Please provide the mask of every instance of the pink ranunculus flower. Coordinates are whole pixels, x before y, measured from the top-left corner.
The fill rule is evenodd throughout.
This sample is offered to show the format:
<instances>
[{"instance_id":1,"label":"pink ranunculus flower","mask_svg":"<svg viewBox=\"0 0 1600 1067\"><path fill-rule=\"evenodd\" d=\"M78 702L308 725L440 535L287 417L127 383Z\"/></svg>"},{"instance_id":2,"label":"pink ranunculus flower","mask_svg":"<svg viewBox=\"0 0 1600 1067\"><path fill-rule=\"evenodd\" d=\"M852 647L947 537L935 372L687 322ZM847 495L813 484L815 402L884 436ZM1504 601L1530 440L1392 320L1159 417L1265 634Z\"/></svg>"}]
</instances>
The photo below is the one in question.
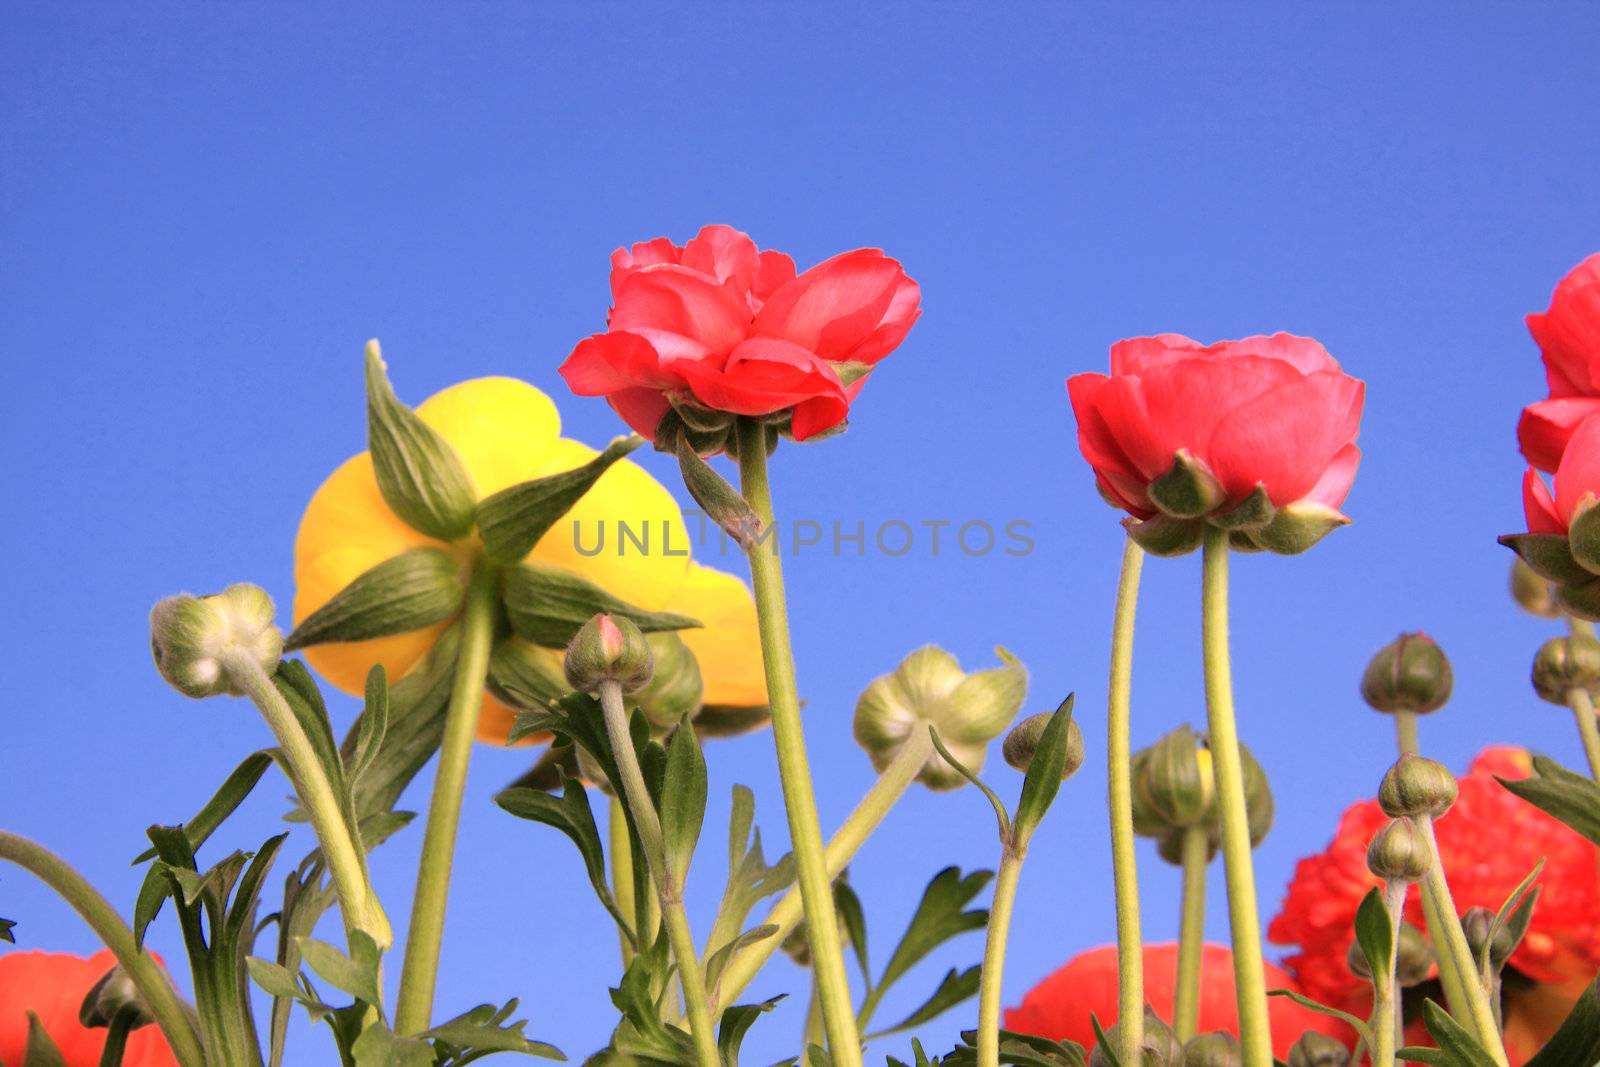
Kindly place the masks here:
<instances>
[{"instance_id":1,"label":"pink ranunculus flower","mask_svg":"<svg viewBox=\"0 0 1600 1067\"><path fill-rule=\"evenodd\" d=\"M840 427L872 367L900 344L920 313L920 289L895 260L872 248L840 254L798 275L789 255L758 249L746 233L712 224L681 248L663 237L613 253L611 279L613 302L606 331L581 341L559 370L575 394L604 397L633 430L654 441L668 413L677 412L701 452L720 449L735 415L770 418L799 441Z\"/></svg>"},{"instance_id":2,"label":"pink ranunculus flower","mask_svg":"<svg viewBox=\"0 0 1600 1067\"><path fill-rule=\"evenodd\" d=\"M1365 383L1345 374L1321 344L1308 338L1280 333L1206 345L1171 333L1122 341L1110 349L1111 374L1083 373L1069 378L1068 389L1078 422L1078 442L1107 501L1131 514L1130 531L1153 551L1175 554L1196 547L1206 522L1231 529L1237 546L1287 552L1302 551L1328 530L1347 521L1339 509L1349 493L1360 458L1357 442Z\"/></svg>"},{"instance_id":3,"label":"pink ranunculus flower","mask_svg":"<svg viewBox=\"0 0 1600 1067\"><path fill-rule=\"evenodd\" d=\"M1569 440L1587 416L1600 412L1600 253L1593 254L1570 271L1555 288L1549 310L1527 316L1527 325L1542 354L1550 396L1525 408L1517 428L1522 453L1536 469L1555 472Z\"/></svg>"}]
</instances>

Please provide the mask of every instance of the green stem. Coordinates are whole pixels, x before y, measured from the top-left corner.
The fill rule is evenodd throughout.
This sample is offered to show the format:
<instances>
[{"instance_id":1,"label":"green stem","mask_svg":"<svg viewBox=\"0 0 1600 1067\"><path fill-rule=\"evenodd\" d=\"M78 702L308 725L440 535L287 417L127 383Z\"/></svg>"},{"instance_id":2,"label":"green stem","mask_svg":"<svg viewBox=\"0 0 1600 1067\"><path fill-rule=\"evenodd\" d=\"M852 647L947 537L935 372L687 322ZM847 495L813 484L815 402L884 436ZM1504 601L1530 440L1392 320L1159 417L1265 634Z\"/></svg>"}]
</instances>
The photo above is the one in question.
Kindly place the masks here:
<instances>
[{"instance_id":1,"label":"green stem","mask_svg":"<svg viewBox=\"0 0 1600 1067\"><path fill-rule=\"evenodd\" d=\"M492 643L497 597L498 576L493 569L479 564L470 577L461 624L460 646L442 734L439 760L423 841L394 1019L394 1033L404 1036L427 1030L430 1025L455 843L471 754L480 714Z\"/></svg>"},{"instance_id":2,"label":"green stem","mask_svg":"<svg viewBox=\"0 0 1600 1067\"><path fill-rule=\"evenodd\" d=\"M138 1017L138 1009L125 1009L116 1013L108 1022L106 1038L99 1061L99 1067L121 1067L124 1058L126 1043L134 1022Z\"/></svg>"},{"instance_id":3,"label":"green stem","mask_svg":"<svg viewBox=\"0 0 1600 1067\"><path fill-rule=\"evenodd\" d=\"M1228 592L1229 531L1208 525L1205 533L1202 580L1202 635L1210 746L1213 756L1228 902L1243 1067L1269 1067L1273 1064L1258 910L1240 752L1234 706L1229 649Z\"/></svg>"},{"instance_id":4,"label":"green stem","mask_svg":"<svg viewBox=\"0 0 1600 1067\"><path fill-rule=\"evenodd\" d=\"M1406 882L1390 881L1385 884L1383 898L1390 921L1392 950L1386 972L1373 974L1374 1002L1369 1024L1373 1039L1371 1067L1395 1067L1395 1055L1400 1023L1397 972L1397 958L1402 911L1407 889Z\"/></svg>"},{"instance_id":5,"label":"green stem","mask_svg":"<svg viewBox=\"0 0 1600 1067\"><path fill-rule=\"evenodd\" d=\"M1424 892L1432 896L1442 940L1435 938L1435 949L1442 972L1447 955L1460 985L1466 1017L1457 1019L1476 1033L1480 1043L1500 1067L1507 1067L1508 1060L1487 994L1477 979L1477 970L1442 867L1432 816L1424 814L1415 817L1416 824L1423 832L1433 858L1423 881Z\"/></svg>"},{"instance_id":6,"label":"green stem","mask_svg":"<svg viewBox=\"0 0 1600 1067\"><path fill-rule=\"evenodd\" d=\"M71 866L47 849L25 837L0 830L0 859L13 863L34 875L71 905L113 954L140 992L181 1067L206 1067L206 1060L193 1025L167 975L151 956L139 949L132 932L108 901Z\"/></svg>"},{"instance_id":7,"label":"green stem","mask_svg":"<svg viewBox=\"0 0 1600 1067\"><path fill-rule=\"evenodd\" d=\"M1420 753L1420 746L1417 719L1417 715L1413 712L1400 711L1394 714L1397 747L1401 755Z\"/></svg>"},{"instance_id":8,"label":"green stem","mask_svg":"<svg viewBox=\"0 0 1600 1067\"><path fill-rule=\"evenodd\" d=\"M257 658L247 652L230 650L219 657L224 670L259 710L272 731L320 845L338 897L347 932L362 929L383 950L392 943L392 930L372 887L363 850L353 836L342 803L314 747L295 714Z\"/></svg>"},{"instance_id":9,"label":"green stem","mask_svg":"<svg viewBox=\"0 0 1600 1067\"><path fill-rule=\"evenodd\" d=\"M930 731L924 726L910 734L893 760L884 770L851 814L830 839L825 850L825 861L830 884L845 868L895 804L905 793L934 751ZM762 924L778 927L775 934L740 950L726 968L720 983L718 1006L731 1005L804 917L801 895L796 886L790 889L769 912ZM858 1019L858 1026L870 1015L877 1002L876 996L869 990Z\"/></svg>"},{"instance_id":10,"label":"green stem","mask_svg":"<svg viewBox=\"0 0 1600 1067\"><path fill-rule=\"evenodd\" d=\"M803 735L767 466L768 428L755 420L740 418L737 430L742 493L761 525L748 548L776 754L800 890L832 1062L837 1067L862 1067L861 1047L838 931L837 919Z\"/></svg>"},{"instance_id":11,"label":"green stem","mask_svg":"<svg viewBox=\"0 0 1600 1067\"><path fill-rule=\"evenodd\" d=\"M614 760L621 778L620 785L644 851L660 901L662 918L675 959L699 1067L721 1067L700 963L683 903L683 873L675 870L672 858L665 849L661 824L634 749L620 682L608 680L600 682L598 695Z\"/></svg>"},{"instance_id":12,"label":"green stem","mask_svg":"<svg viewBox=\"0 0 1600 1067\"><path fill-rule=\"evenodd\" d=\"M1131 689L1134 628L1144 551L1130 538L1124 548L1114 610L1108 695L1108 799L1114 880L1118 959L1118 1016L1121 1061L1126 1064L1139 1064L1143 1042L1144 1004L1142 945L1133 819L1131 755Z\"/></svg>"},{"instance_id":13,"label":"green stem","mask_svg":"<svg viewBox=\"0 0 1600 1067\"><path fill-rule=\"evenodd\" d=\"M809 1051L812 1045L820 1046L824 1043L825 1037L818 990L813 976L802 1037L802 1050L801 1063L809 1067L814 1067Z\"/></svg>"},{"instance_id":14,"label":"green stem","mask_svg":"<svg viewBox=\"0 0 1600 1067\"><path fill-rule=\"evenodd\" d=\"M1182 888L1173 1026L1178 1040L1185 1042L1196 1035L1198 1022L1198 1003L1202 980L1206 883L1210 846L1206 826L1198 825L1183 828L1181 842Z\"/></svg>"},{"instance_id":15,"label":"green stem","mask_svg":"<svg viewBox=\"0 0 1600 1067\"><path fill-rule=\"evenodd\" d=\"M988 925L985 953L980 978L977 1053L978 1067L999 1067L999 1035L1001 1016L1002 979L1008 935L1021 868L1026 851L1026 844L1006 841L996 878Z\"/></svg>"},{"instance_id":16,"label":"green stem","mask_svg":"<svg viewBox=\"0 0 1600 1067\"><path fill-rule=\"evenodd\" d=\"M631 840L622 803L616 796L608 797L609 854L611 873L612 893L619 912L625 916L637 916L637 903L634 891L634 873ZM624 971L630 965L635 955L634 947L626 932L619 930L621 958Z\"/></svg>"},{"instance_id":17,"label":"green stem","mask_svg":"<svg viewBox=\"0 0 1600 1067\"><path fill-rule=\"evenodd\" d=\"M1465 989L1462 976L1455 968L1453 959L1444 948L1446 941L1441 914L1434 896L1424 884L1420 886L1424 914L1430 940L1435 947L1435 955L1441 987L1445 997L1445 1004L1452 1016L1459 1019L1466 1018L1468 1012Z\"/></svg>"},{"instance_id":18,"label":"green stem","mask_svg":"<svg viewBox=\"0 0 1600 1067\"><path fill-rule=\"evenodd\" d=\"M1568 694L1568 705L1573 711L1577 727L1581 737L1592 777L1600 783L1600 726L1597 722L1595 709L1589 693L1583 687L1573 687Z\"/></svg>"}]
</instances>

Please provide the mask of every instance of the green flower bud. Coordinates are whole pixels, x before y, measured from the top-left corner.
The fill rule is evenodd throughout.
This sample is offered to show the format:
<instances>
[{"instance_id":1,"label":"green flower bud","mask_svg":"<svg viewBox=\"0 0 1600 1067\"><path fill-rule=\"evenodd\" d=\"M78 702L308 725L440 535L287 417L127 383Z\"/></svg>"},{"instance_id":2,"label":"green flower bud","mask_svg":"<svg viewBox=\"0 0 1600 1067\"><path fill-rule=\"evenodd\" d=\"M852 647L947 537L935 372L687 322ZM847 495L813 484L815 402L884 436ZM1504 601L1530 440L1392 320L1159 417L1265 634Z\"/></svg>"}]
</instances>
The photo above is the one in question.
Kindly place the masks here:
<instances>
[{"instance_id":1,"label":"green flower bud","mask_svg":"<svg viewBox=\"0 0 1600 1067\"><path fill-rule=\"evenodd\" d=\"M151 611L152 650L157 669L168 683L186 695L199 698L222 694L241 695L241 690L229 676L221 660L225 653L242 653L257 661L265 672L275 672L283 649L283 634L274 624L274 605L265 591L252 584L236 584L217 594L200 597L182 594L160 600Z\"/></svg>"},{"instance_id":2,"label":"green flower bud","mask_svg":"<svg viewBox=\"0 0 1600 1067\"><path fill-rule=\"evenodd\" d=\"M1265 771L1242 742L1239 749L1247 812L1247 824L1252 848L1259 846L1271 829L1275 815L1275 802ZM1220 832L1220 812L1213 831Z\"/></svg>"},{"instance_id":3,"label":"green flower bud","mask_svg":"<svg viewBox=\"0 0 1600 1067\"><path fill-rule=\"evenodd\" d=\"M1241 1067L1241 1053L1238 1041L1233 1035L1222 1031L1198 1035L1188 1041L1184 1048L1183 1067Z\"/></svg>"},{"instance_id":4,"label":"green flower bud","mask_svg":"<svg viewBox=\"0 0 1600 1067\"><path fill-rule=\"evenodd\" d=\"M1007 734L1002 746L1003 757L1010 766L1025 773L1031 765L1045 729L1053 718L1053 713L1041 712L1022 720ZM1062 776L1063 781L1071 777L1082 766L1085 757L1082 734L1075 720L1070 720L1067 727L1066 755Z\"/></svg>"},{"instance_id":5,"label":"green flower bud","mask_svg":"<svg viewBox=\"0 0 1600 1067\"><path fill-rule=\"evenodd\" d=\"M1136 1067L1181 1067L1184 1063L1184 1047L1170 1027L1147 1004L1144 1019L1144 1039L1141 1048L1141 1064ZM1110 1067L1110 1062L1097 1042L1089 1058L1089 1067ZM1114 1048L1119 1047L1120 1022L1105 1031L1107 1042Z\"/></svg>"},{"instance_id":6,"label":"green flower bud","mask_svg":"<svg viewBox=\"0 0 1600 1067\"><path fill-rule=\"evenodd\" d=\"M1513 598L1523 609L1539 618L1558 618L1562 613L1554 583L1537 573L1520 558L1515 558L1511 567L1510 586Z\"/></svg>"},{"instance_id":7,"label":"green flower bud","mask_svg":"<svg viewBox=\"0 0 1600 1067\"><path fill-rule=\"evenodd\" d=\"M1401 635L1378 652L1368 664L1361 681L1361 693L1365 701L1376 710L1390 714L1405 712L1422 714L1436 711L1448 701L1453 687L1453 677L1449 661L1435 642L1425 634L1419 632Z\"/></svg>"},{"instance_id":8,"label":"green flower bud","mask_svg":"<svg viewBox=\"0 0 1600 1067\"><path fill-rule=\"evenodd\" d=\"M1161 832L1197 824L1214 816L1215 784L1210 750L1198 741L1191 727L1185 723L1140 753L1133 779L1135 818L1138 824L1160 827Z\"/></svg>"},{"instance_id":9,"label":"green flower bud","mask_svg":"<svg viewBox=\"0 0 1600 1067\"><path fill-rule=\"evenodd\" d=\"M1401 988L1409 988L1419 985L1428 979L1435 963L1432 947L1425 935L1419 929L1408 922L1401 922L1397 954L1397 981Z\"/></svg>"},{"instance_id":10,"label":"green flower bud","mask_svg":"<svg viewBox=\"0 0 1600 1067\"><path fill-rule=\"evenodd\" d=\"M105 1028L119 1014L130 1011L133 1015L132 1030L154 1022L154 1016L138 988L121 966L117 965L100 978L88 992L80 1004L79 1019L82 1026L90 1028Z\"/></svg>"},{"instance_id":11,"label":"green flower bud","mask_svg":"<svg viewBox=\"0 0 1600 1067\"><path fill-rule=\"evenodd\" d=\"M1479 957L1485 945L1489 943L1490 932L1494 925L1495 913L1483 907L1472 907L1461 916L1463 933L1475 959ZM1518 939L1515 932L1507 925L1502 924L1495 933L1489 953L1489 962L1492 969L1498 971L1503 968L1515 948Z\"/></svg>"},{"instance_id":12,"label":"green flower bud","mask_svg":"<svg viewBox=\"0 0 1600 1067\"><path fill-rule=\"evenodd\" d=\"M1392 818L1441 815L1453 805L1457 795L1456 780L1446 767L1435 761L1407 753L1394 763L1384 777L1378 796L1380 808Z\"/></svg>"},{"instance_id":13,"label":"green flower bud","mask_svg":"<svg viewBox=\"0 0 1600 1067\"><path fill-rule=\"evenodd\" d=\"M1371 841L1367 851L1367 866L1374 875L1391 882L1416 883L1424 877L1432 863L1432 854L1425 836L1410 818L1395 818L1381 828Z\"/></svg>"},{"instance_id":14,"label":"green flower bud","mask_svg":"<svg viewBox=\"0 0 1600 1067\"><path fill-rule=\"evenodd\" d=\"M1288 1067L1348 1067L1351 1057L1349 1049L1336 1038L1314 1031L1307 1031L1291 1046L1287 1059Z\"/></svg>"},{"instance_id":15,"label":"green flower bud","mask_svg":"<svg viewBox=\"0 0 1600 1067\"><path fill-rule=\"evenodd\" d=\"M653 676L647 685L635 694L634 701L654 727L661 731L669 730L685 717L700 709L703 686L698 661L676 632L664 631L646 635L654 666Z\"/></svg>"},{"instance_id":16,"label":"green flower bud","mask_svg":"<svg viewBox=\"0 0 1600 1067\"><path fill-rule=\"evenodd\" d=\"M997 649L1002 666L966 675L954 657L933 645L912 652L893 673L874 679L858 699L853 726L854 739L865 750L880 773L894 760L915 728L933 727L950 753L975 774L983 766L989 742L1001 735L1017 714L1026 694L1027 672L1021 663L1003 649ZM916 778L931 789L954 789L967 781L937 753L933 751Z\"/></svg>"},{"instance_id":17,"label":"green flower bud","mask_svg":"<svg viewBox=\"0 0 1600 1067\"><path fill-rule=\"evenodd\" d=\"M1539 649L1534 661L1532 673L1533 686L1540 697L1552 703L1566 705L1571 689L1584 689L1592 698L1600 697L1600 641L1583 634L1550 639Z\"/></svg>"},{"instance_id":18,"label":"green flower bud","mask_svg":"<svg viewBox=\"0 0 1600 1067\"><path fill-rule=\"evenodd\" d=\"M1183 844L1186 830L1181 827L1164 831L1157 838L1157 849L1159 857L1173 866L1181 867L1183 863ZM1205 862L1209 864L1215 857L1220 847L1220 829L1214 826L1208 828L1206 835L1207 850Z\"/></svg>"},{"instance_id":19,"label":"green flower bud","mask_svg":"<svg viewBox=\"0 0 1600 1067\"><path fill-rule=\"evenodd\" d=\"M567 648L564 664L566 678L576 691L595 693L603 682L612 681L619 683L624 693L637 692L650 682L654 670L650 646L636 624L625 618L602 613L595 616L584 624Z\"/></svg>"}]
</instances>

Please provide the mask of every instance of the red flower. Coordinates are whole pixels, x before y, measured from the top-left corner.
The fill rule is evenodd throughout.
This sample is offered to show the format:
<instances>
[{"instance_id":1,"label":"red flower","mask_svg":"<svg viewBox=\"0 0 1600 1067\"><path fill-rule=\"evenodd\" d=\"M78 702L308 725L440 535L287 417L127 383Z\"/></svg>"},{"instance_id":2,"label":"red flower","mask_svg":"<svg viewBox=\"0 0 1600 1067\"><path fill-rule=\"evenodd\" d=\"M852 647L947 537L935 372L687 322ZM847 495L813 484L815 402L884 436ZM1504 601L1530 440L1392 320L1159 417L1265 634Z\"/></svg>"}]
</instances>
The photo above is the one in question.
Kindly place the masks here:
<instances>
[{"instance_id":1,"label":"red flower","mask_svg":"<svg viewBox=\"0 0 1600 1067\"><path fill-rule=\"evenodd\" d=\"M110 950L104 950L88 958L35 951L12 952L0 957L0 1063L21 1065L29 1028L28 1011L34 1012L62 1054L67 1067L97 1067L108 1030L101 1028L86 1028L79 1023L79 1012L86 994L117 962ZM123 1061L124 1067L175 1067L177 1062L158 1027L152 1024L138 1029L129 1036Z\"/></svg>"},{"instance_id":2,"label":"red flower","mask_svg":"<svg viewBox=\"0 0 1600 1067\"><path fill-rule=\"evenodd\" d=\"M1091 1050L1095 1043L1091 1014L1107 1029L1116 1023L1118 1011L1118 969L1115 945L1105 945L1083 952L1028 991L1019 1007L1006 1009L1004 1026L1009 1030L1059 1040L1070 1039ZM1197 1032L1224 1030L1237 1036L1237 1014L1231 951L1220 945L1204 946ZM1268 998L1275 1054L1281 1058L1307 1029L1343 1037L1344 1024L1296 1005L1287 998L1274 997ZM1176 977L1177 945L1172 943L1146 945L1143 952L1146 1001L1162 1019L1172 1019ZM1286 973L1268 964L1265 970L1268 988L1298 988Z\"/></svg>"},{"instance_id":3,"label":"red flower","mask_svg":"<svg viewBox=\"0 0 1600 1067\"><path fill-rule=\"evenodd\" d=\"M1525 408L1517 429L1523 455L1538 469L1555 472L1570 437L1587 416L1600 411L1600 252L1586 259L1565 276L1555 289L1548 311L1527 316L1527 327L1542 351L1550 397Z\"/></svg>"},{"instance_id":4,"label":"red flower","mask_svg":"<svg viewBox=\"0 0 1600 1067\"><path fill-rule=\"evenodd\" d=\"M1555 470L1553 494L1535 468L1531 467L1525 472L1523 489L1525 514L1529 533L1566 535L1575 512L1586 499L1600 496L1600 418L1586 418L1573 432Z\"/></svg>"},{"instance_id":5,"label":"red flower","mask_svg":"<svg viewBox=\"0 0 1600 1067\"><path fill-rule=\"evenodd\" d=\"M1459 799L1436 824L1440 856L1459 912L1477 906L1496 910L1542 857L1547 862L1538 884L1542 887L1529 932L1508 963L1527 982L1506 982L1507 1041L1515 1063L1520 1063L1547 1038L1600 965L1600 870L1595 847L1575 832L1504 789L1494 777L1521 778L1530 773L1529 757L1520 748L1496 747L1482 752L1459 782ZM1380 881L1365 868L1367 842L1387 820L1373 800L1353 804L1343 815L1335 839L1323 853L1300 860L1279 914L1272 920L1267 935L1275 943L1300 947L1285 963L1308 997L1363 1016L1370 1010L1370 988L1347 969L1346 954L1353 939L1353 919L1362 896ZM1418 891L1409 894L1404 917L1421 931L1426 929Z\"/></svg>"},{"instance_id":6,"label":"red flower","mask_svg":"<svg viewBox=\"0 0 1600 1067\"><path fill-rule=\"evenodd\" d=\"M1186 450L1215 480L1224 496L1217 513L1240 503L1261 485L1274 506L1315 505L1335 513L1349 492L1360 457L1356 443L1365 385L1342 372L1337 362L1314 340L1283 333L1203 346L1187 337L1171 334L1125 340L1111 347L1111 374L1082 373L1067 380L1082 452L1094 470L1101 490L1111 503L1144 520L1159 511L1148 492L1151 483L1172 468L1179 450Z\"/></svg>"},{"instance_id":7,"label":"red flower","mask_svg":"<svg viewBox=\"0 0 1600 1067\"><path fill-rule=\"evenodd\" d=\"M613 302L607 331L580 341L559 372L578 395L602 396L633 429L653 441L662 418L675 406L687 405L729 415L764 416L787 414L792 435L800 441L842 424L868 370L901 343L919 314L920 290L896 261L871 248L840 254L797 276L793 260L781 252L759 250L746 233L713 224L681 248L662 237L612 254Z\"/></svg>"}]
</instances>

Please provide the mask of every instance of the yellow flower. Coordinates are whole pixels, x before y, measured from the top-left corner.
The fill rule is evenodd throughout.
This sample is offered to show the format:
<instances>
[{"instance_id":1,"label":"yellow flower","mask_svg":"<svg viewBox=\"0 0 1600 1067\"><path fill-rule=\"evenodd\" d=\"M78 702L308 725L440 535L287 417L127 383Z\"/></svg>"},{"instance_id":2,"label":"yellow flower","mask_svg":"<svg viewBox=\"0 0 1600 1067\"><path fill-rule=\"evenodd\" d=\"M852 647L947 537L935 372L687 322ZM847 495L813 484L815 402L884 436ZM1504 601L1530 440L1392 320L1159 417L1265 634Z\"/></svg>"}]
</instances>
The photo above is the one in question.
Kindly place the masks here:
<instances>
[{"instance_id":1,"label":"yellow flower","mask_svg":"<svg viewBox=\"0 0 1600 1067\"><path fill-rule=\"evenodd\" d=\"M624 459L614 464L533 549L527 559L568 569L623 600L646 610L677 612L700 620L704 627L680 632L699 662L707 705L765 705L766 697L753 600L745 584L735 576L693 563L688 556L690 537L677 503L666 489L640 466ZM509 378L482 378L450 386L417 407L417 414L455 449L480 499L522 482L574 469L598 455L592 448L560 436L560 417L551 399L530 384ZM300 623L371 567L415 548L441 547L465 559L482 552L475 536L448 545L415 531L391 511L380 493L369 453L362 453L341 464L314 494L302 519L295 545L295 623ZM305 657L335 688L361 694L369 668L380 663L396 679L420 660L449 625L449 620L419 630L375 639L307 647ZM478 737L503 744L515 713L486 693ZM635 541L621 542L621 524L649 543L642 551ZM558 676L561 650L540 649ZM594 551L603 530L604 547Z\"/></svg>"}]
</instances>

